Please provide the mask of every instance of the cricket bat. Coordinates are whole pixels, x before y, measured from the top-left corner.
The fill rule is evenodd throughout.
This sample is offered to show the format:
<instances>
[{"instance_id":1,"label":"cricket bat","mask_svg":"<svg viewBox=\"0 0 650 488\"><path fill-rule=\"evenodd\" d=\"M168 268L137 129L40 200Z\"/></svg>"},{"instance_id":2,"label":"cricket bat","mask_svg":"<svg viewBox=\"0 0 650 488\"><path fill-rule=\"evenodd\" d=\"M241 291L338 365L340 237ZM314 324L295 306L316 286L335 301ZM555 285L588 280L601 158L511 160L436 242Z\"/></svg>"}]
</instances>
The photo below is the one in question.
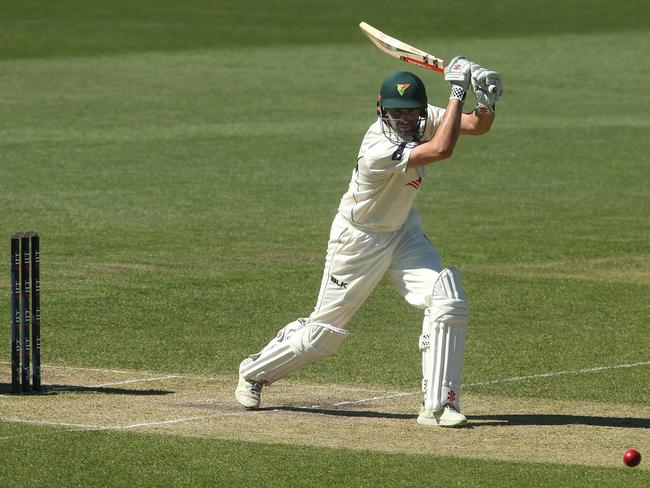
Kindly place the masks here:
<instances>
[{"instance_id":1,"label":"cricket bat","mask_svg":"<svg viewBox=\"0 0 650 488\"><path fill-rule=\"evenodd\" d=\"M412 64L444 74L444 60L394 38L373 27L365 22L361 22L359 26L363 33L383 52L391 56ZM497 87L492 85L486 88L491 93L496 93Z\"/></svg>"}]
</instances>

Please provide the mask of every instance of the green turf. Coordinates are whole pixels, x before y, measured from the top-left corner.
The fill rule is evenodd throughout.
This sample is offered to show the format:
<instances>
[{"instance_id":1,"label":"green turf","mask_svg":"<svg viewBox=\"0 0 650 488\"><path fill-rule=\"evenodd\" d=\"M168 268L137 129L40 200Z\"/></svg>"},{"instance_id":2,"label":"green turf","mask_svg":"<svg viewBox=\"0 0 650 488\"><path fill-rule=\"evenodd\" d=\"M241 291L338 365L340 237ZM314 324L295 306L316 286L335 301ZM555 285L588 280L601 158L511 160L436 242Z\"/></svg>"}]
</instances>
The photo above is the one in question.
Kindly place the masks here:
<instances>
[{"instance_id":1,"label":"green turf","mask_svg":"<svg viewBox=\"0 0 650 488\"><path fill-rule=\"evenodd\" d=\"M43 356L46 363L183 372L233 373L242 357L264 344L282 324L309 313L318 292L329 224L347 184L361 137L374 117L375 94L385 74L406 66L377 52L357 30L361 19L447 59L460 52L504 73L505 92L492 133L460 141L453 159L430 168L417 201L426 230L448 264L460 266L470 299L471 324L464 379L469 384L556 371L569 371L650 360L649 302L650 223L647 158L650 65L646 62L649 6L636 0L621 7L606 1L499 2L493 9L482 8L483 2L464 2L462 21L455 2L283 2L283 9L266 2L40 1L3 1L0 22L0 219L2 262L8 263L8 237L14 231L34 228L42 234ZM373 384L416 390L419 382L417 340L422 316L382 283L349 326L353 334L334 358L297 374L312 381ZM473 387L483 393L647 404L650 400L647 366L625 371L615 370ZM424 74L431 102L444 105L448 88L441 76ZM1 279L0 291L7 296L8 279ZM10 321L3 303L0 322ZM0 349L8 357L9 340Z\"/></svg>"},{"instance_id":2,"label":"green turf","mask_svg":"<svg viewBox=\"0 0 650 488\"><path fill-rule=\"evenodd\" d=\"M20 466L11 481L13 487L32 486L40 480L47 480L50 487L89 486L105 486L110 479L110 486L172 486L176 487L201 486L345 487L404 487L431 486L432 480L438 485L457 487L513 487L530 486L530 481L535 479L535 486L608 487L642 487L649 481L648 471L631 470L627 468L589 468L580 466L469 460L459 458L388 454L358 450L311 448L280 445L265 445L231 441L197 439L116 432L47 432L34 430L27 446L24 438L5 436L5 428L0 427L0 440L6 448L3 464ZM1 473L0 481L9 481Z\"/></svg>"},{"instance_id":3,"label":"green turf","mask_svg":"<svg viewBox=\"0 0 650 488\"><path fill-rule=\"evenodd\" d=\"M194 48L283 45L325 45L335 43L358 43L360 38L355 25L364 20L386 30L390 27L399 32L442 38L484 37L491 38L571 33L602 33L647 29L647 4L641 0L627 1L625 9L605 0L536 0L523 4L515 0L502 0L486 10L481 0L467 0L460 11L454 2L428 2L420 0L402 6L391 0L376 0L372 2L350 2L342 0L331 0L326 4L312 0L284 0L281 7L271 6L263 0L250 0L244 4L223 1L197 0L181 3L170 0L114 0L109 3L98 0L62 0L57 2L30 0L3 0L2 33L2 58L79 56L149 51L175 51Z\"/></svg>"}]
</instances>

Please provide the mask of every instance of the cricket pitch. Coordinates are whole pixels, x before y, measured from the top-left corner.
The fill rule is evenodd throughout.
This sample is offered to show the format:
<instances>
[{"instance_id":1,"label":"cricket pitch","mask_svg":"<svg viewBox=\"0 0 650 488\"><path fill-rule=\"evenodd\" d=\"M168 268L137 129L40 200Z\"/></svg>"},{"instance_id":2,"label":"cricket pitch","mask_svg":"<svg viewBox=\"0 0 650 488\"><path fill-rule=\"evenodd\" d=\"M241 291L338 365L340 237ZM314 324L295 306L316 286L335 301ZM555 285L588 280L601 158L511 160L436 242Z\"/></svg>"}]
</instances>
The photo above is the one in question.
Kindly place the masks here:
<instances>
[{"instance_id":1,"label":"cricket pitch","mask_svg":"<svg viewBox=\"0 0 650 488\"><path fill-rule=\"evenodd\" d=\"M0 373L0 421L49 426L66 430L128 430L166 434L272 443L473 458L621 467L623 453L631 447L650 452L650 406L496 397L467 393L463 396L463 410L471 424L469 428L448 429L416 425L419 396L418 391L404 392L309 383L285 380L263 390L263 409L246 412L233 398L236 376L206 376L76 368L61 366L45 366L43 393L38 395L8 395L8 374ZM647 469L643 462L637 469Z\"/></svg>"}]
</instances>

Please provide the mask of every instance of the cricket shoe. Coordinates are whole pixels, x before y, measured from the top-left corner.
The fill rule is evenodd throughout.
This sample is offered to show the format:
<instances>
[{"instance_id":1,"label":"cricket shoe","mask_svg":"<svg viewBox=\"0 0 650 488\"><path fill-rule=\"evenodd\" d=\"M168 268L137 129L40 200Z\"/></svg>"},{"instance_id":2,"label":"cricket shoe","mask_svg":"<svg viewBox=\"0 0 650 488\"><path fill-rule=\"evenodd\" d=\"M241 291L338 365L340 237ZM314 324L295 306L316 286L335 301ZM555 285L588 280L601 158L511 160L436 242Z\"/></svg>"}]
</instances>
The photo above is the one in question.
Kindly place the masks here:
<instances>
[{"instance_id":1,"label":"cricket shoe","mask_svg":"<svg viewBox=\"0 0 650 488\"><path fill-rule=\"evenodd\" d=\"M241 405L248 409L256 409L260 408L262 384L258 382L246 380L240 373L239 380L235 393L235 397ZM243 365L252 361L252 358L246 358L240 365L240 370Z\"/></svg>"},{"instance_id":2,"label":"cricket shoe","mask_svg":"<svg viewBox=\"0 0 650 488\"><path fill-rule=\"evenodd\" d=\"M423 403L420 408L420 412L417 421L418 424L445 427L463 427L467 425L467 418L461 413L451 404L445 405L442 409L435 411L426 411Z\"/></svg>"}]
</instances>

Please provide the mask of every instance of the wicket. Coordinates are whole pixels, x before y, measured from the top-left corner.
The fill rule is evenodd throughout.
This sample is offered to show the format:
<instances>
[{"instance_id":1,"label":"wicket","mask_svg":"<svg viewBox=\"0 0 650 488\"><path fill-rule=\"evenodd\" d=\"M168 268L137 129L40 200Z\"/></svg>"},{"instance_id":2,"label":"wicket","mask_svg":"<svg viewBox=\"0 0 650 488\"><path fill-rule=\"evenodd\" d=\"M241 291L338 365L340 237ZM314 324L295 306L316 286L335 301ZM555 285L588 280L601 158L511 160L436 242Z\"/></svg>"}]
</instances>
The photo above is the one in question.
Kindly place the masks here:
<instances>
[{"instance_id":1,"label":"wicket","mask_svg":"<svg viewBox=\"0 0 650 488\"><path fill-rule=\"evenodd\" d=\"M10 269L11 291L11 352L12 392L16 393L36 391L41 391L41 336L40 289L40 239L38 233L29 231L16 233L11 239L11 262ZM30 352L33 353L32 362L32 382L30 386ZM30 335L30 318L31 320L31 338Z\"/></svg>"}]
</instances>

